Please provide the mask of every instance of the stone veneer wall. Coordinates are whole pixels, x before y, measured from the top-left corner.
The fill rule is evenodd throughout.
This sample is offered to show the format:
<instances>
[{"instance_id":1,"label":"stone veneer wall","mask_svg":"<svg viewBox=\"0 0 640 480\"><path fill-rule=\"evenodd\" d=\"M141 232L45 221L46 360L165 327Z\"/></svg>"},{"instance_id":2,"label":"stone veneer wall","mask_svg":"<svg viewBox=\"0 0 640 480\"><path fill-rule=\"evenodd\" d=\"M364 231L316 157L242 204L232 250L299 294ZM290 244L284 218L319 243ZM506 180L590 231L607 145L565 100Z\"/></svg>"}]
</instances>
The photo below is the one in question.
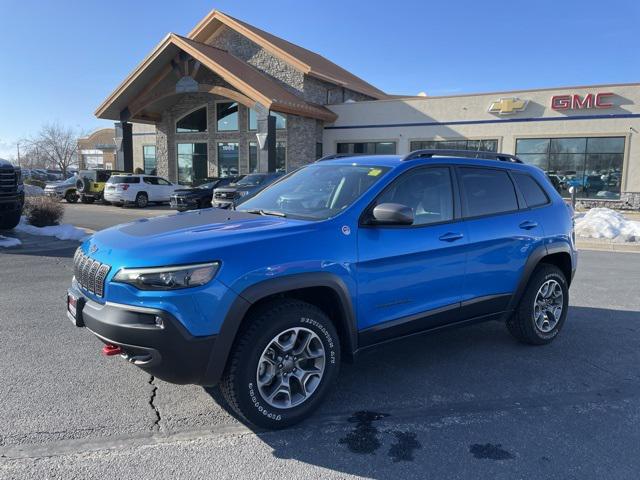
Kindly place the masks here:
<instances>
[{"instance_id":1,"label":"stone veneer wall","mask_svg":"<svg viewBox=\"0 0 640 480\"><path fill-rule=\"evenodd\" d=\"M640 210L640 192L622 192L619 200L605 199L576 199L576 207L580 209L599 208L608 208L618 210Z\"/></svg>"},{"instance_id":2,"label":"stone veneer wall","mask_svg":"<svg viewBox=\"0 0 640 480\"><path fill-rule=\"evenodd\" d=\"M224 98L206 94L185 94L175 105L163 113L162 122L157 125L156 148L158 174L166 176L173 181L177 180L177 166L176 143L208 142L209 176L217 176L217 142L239 142L239 151L240 173L248 173L249 142L256 142L255 131L248 131L248 109L243 106L239 108L239 131L231 132L216 132L216 119L215 102ZM372 99L367 96L304 74L268 52L250 40L231 29L226 28L211 42L213 46L226 50L274 79L292 93L306 101L323 105L343 102L348 100L359 101ZM293 115L287 115L287 130L277 130L276 141L286 141L287 172L316 160L316 143L322 143L323 122L315 119ZM175 133L175 122L184 115L205 104L208 109L208 132L195 134ZM201 83L231 87L217 75L202 67L196 80Z\"/></svg>"}]
</instances>

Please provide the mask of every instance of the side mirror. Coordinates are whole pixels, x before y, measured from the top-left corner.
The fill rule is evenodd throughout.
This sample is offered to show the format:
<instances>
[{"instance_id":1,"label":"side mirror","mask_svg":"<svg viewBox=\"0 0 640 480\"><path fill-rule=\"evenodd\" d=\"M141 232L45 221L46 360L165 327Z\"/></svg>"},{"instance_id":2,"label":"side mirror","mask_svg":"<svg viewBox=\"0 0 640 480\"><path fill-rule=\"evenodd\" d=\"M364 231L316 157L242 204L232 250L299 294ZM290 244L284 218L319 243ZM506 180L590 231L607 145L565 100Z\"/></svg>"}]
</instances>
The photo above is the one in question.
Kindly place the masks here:
<instances>
[{"instance_id":1,"label":"side mirror","mask_svg":"<svg viewBox=\"0 0 640 480\"><path fill-rule=\"evenodd\" d=\"M414 217L412 209L406 205L394 203L383 203L376 206L373 210L373 218L371 223L382 225L411 225L414 221Z\"/></svg>"}]
</instances>

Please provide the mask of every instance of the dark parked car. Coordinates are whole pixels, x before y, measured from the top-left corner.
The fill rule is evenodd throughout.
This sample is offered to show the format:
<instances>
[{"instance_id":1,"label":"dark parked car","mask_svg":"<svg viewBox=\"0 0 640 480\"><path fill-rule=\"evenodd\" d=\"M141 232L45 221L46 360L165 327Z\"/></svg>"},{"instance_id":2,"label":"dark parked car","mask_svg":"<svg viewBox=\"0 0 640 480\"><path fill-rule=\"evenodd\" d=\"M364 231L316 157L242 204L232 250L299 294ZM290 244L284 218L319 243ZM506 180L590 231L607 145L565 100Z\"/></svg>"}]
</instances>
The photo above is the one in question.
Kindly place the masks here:
<instances>
[{"instance_id":1,"label":"dark parked car","mask_svg":"<svg viewBox=\"0 0 640 480\"><path fill-rule=\"evenodd\" d=\"M176 190L170 199L170 204L171 208L181 211L211 207L214 189L225 186L238 181L242 179L242 175L237 177L231 177L208 179L211 181L192 188L187 188Z\"/></svg>"},{"instance_id":2,"label":"dark parked car","mask_svg":"<svg viewBox=\"0 0 640 480\"><path fill-rule=\"evenodd\" d=\"M258 173L250 174L244 177L236 183L232 183L225 187L215 188L212 203L214 207L223 208L230 208L251 197L285 174L282 172L276 172L274 173Z\"/></svg>"},{"instance_id":3,"label":"dark parked car","mask_svg":"<svg viewBox=\"0 0 640 480\"><path fill-rule=\"evenodd\" d=\"M24 202L24 188L21 176L21 169L16 167L6 160L0 159L0 230L8 230L13 228L19 223Z\"/></svg>"}]
</instances>

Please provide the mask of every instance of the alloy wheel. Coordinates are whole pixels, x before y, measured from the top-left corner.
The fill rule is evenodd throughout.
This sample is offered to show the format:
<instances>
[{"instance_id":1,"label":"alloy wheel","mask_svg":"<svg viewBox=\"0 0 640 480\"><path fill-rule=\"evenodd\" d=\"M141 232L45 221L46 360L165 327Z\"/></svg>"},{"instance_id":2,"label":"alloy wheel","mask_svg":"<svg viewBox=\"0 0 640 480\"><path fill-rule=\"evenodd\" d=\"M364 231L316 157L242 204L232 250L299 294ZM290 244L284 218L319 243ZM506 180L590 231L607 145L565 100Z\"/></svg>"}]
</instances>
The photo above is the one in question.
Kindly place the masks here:
<instances>
[{"instance_id":1,"label":"alloy wheel","mask_svg":"<svg viewBox=\"0 0 640 480\"><path fill-rule=\"evenodd\" d=\"M316 333L306 328L297 327L285 330L274 337L269 343L263 352L258 363L256 375L257 386L262 397L270 406L281 409L288 409L298 406L311 397L320 384L325 370L326 356L324 345Z\"/></svg>"},{"instance_id":2,"label":"alloy wheel","mask_svg":"<svg viewBox=\"0 0 640 480\"><path fill-rule=\"evenodd\" d=\"M544 282L538 290L534 302L534 320L537 328L543 333L549 333L556 327L561 317L563 309L563 304L564 296L562 288L558 281L552 279Z\"/></svg>"}]
</instances>

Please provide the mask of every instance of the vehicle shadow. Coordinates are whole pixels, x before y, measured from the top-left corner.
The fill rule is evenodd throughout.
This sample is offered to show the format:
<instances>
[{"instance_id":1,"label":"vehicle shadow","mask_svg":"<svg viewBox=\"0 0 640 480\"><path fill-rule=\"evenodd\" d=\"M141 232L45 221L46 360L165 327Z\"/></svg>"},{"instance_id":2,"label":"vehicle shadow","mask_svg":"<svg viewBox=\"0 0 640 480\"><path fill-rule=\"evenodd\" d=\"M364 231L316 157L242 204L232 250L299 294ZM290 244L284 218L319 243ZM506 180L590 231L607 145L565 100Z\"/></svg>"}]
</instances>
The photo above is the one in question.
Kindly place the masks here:
<instances>
[{"instance_id":1,"label":"vehicle shadow","mask_svg":"<svg viewBox=\"0 0 640 480\"><path fill-rule=\"evenodd\" d=\"M377 478L413 477L424 478L430 476L425 466L433 467L435 471L446 471L446 455L430 438L451 424L453 438L448 439L458 446L464 461L474 462L482 456L464 437L465 423L489 424L506 411L518 416L528 409L565 408L626 398L637 400L640 396L640 374L637 368L640 356L637 346L640 339L640 312L584 307L570 307L568 320L560 336L551 345L536 347L519 344L508 333L502 323L494 322L401 340L363 353L354 365L344 364L336 387L319 410L310 419L291 429L271 432L252 429L261 441L270 447L275 458L292 460L340 473ZM525 435L525 424L515 421L514 431L500 432L504 439ZM206 390L216 402L230 410L216 388ZM486 432L486 438L479 438L481 444L492 445L501 441ZM570 464L554 466L570 474ZM511 458L520 458L516 451ZM479 468L490 465L478 463Z\"/></svg>"}]
</instances>

